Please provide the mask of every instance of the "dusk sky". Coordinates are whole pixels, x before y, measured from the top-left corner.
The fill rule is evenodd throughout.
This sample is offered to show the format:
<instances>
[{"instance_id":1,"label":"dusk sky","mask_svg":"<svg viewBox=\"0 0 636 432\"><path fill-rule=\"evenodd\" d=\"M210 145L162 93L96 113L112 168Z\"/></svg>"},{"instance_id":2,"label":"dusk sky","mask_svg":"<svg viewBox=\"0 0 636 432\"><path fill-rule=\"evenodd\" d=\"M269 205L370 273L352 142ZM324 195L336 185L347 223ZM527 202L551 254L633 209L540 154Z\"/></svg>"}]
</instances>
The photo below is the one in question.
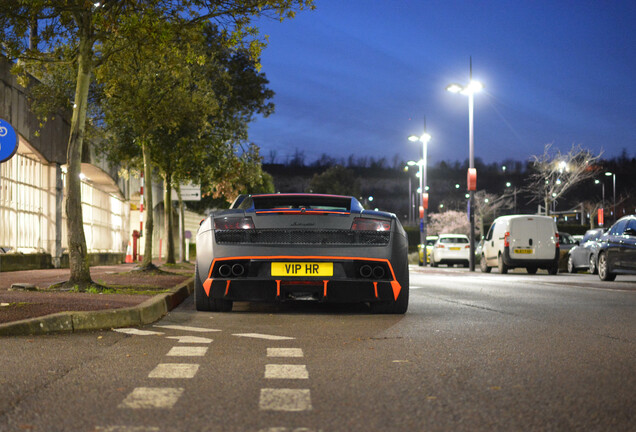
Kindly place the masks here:
<instances>
[{"instance_id":1,"label":"dusk sky","mask_svg":"<svg viewBox=\"0 0 636 432\"><path fill-rule=\"evenodd\" d=\"M333 157L360 156L386 157L390 164L396 154L404 161L420 159L421 144L408 142L408 135L423 133L424 119L432 139L428 146L429 164L468 159L468 97L446 92L447 84L469 82L469 57L473 62L473 78L484 82L485 90L475 96L475 156L489 163L512 159L526 161L532 154L542 154L546 142L566 153L575 143L609 158L619 156L624 148L630 157L636 157L636 1L533 1L315 0L316 11L299 13L295 19L281 23L269 20L258 22L262 33L269 35L269 44L262 56L262 65L275 95L276 112L268 118L258 118L250 128L250 140L259 146L266 162L270 162L270 151L276 150L276 162L284 162L299 149L310 163L325 153Z\"/></svg>"}]
</instances>

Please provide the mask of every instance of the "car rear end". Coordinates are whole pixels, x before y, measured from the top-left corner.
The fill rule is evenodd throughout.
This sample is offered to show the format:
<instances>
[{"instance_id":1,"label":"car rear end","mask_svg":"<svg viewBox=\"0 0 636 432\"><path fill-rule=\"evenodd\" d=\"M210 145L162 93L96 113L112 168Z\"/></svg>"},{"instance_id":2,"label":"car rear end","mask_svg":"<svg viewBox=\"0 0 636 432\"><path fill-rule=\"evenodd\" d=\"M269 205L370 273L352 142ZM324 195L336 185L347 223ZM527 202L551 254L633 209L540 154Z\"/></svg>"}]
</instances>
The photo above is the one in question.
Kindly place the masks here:
<instances>
[{"instance_id":1,"label":"car rear end","mask_svg":"<svg viewBox=\"0 0 636 432\"><path fill-rule=\"evenodd\" d=\"M521 216L510 219L509 232L504 233L504 263L510 267L544 268L550 270L558 269L559 250L559 237L555 223L552 218L544 216Z\"/></svg>"},{"instance_id":2,"label":"car rear end","mask_svg":"<svg viewBox=\"0 0 636 432\"><path fill-rule=\"evenodd\" d=\"M434 259L436 264L447 264L449 265L460 264L465 266L469 266L470 246L469 239L465 236L454 235L456 236L448 236L440 235L434 246L435 251L434 252L435 256Z\"/></svg>"},{"instance_id":3,"label":"car rear end","mask_svg":"<svg viewBox=\"0 0 636 432\"><path fill-rule=\"evenodd\" d=\"M394 215L389 213L366 211L356 201L339 204L337 197L325 198L322 205L316 205L315 196L312 207L300 205L280 205L275 199L267 201L269 196L255 196L251 208L247 202L241 209L213 214L202 226L197 237L197 250L201 241L205 255L197 259L199 276L207 296L228 301L277 301L306 299L335 302L389 302L397 300L402 289L408 290L408 271L406 234Z\"/></svg>"}]
</instances>

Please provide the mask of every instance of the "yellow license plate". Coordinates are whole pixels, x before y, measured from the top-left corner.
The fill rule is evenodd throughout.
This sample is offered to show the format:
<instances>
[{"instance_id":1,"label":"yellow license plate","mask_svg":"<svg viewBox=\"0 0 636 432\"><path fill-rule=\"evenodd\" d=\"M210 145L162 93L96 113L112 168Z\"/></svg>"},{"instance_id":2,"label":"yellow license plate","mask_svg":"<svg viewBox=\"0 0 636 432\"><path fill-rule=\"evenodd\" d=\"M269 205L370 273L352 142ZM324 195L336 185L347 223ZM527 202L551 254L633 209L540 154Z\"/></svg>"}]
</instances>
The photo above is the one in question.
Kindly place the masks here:
<instances>
[{"instance_id":1,"label":"yellow license plate","mask_svg":"<svg viewBox=\"0 0 636 432\"><path fill-rule=\"evenodd\" d=\"M462 249L459 247L450 247L449 249L453 251L457 251Z\"/></svg>"},{"instance_id":2,"label":"yellow license plate","mask_svg":"<svg viewBox=\"0 0 636 432\"><path fill-rule=\"evenodd\" d=\"M533 253L533 249L527 249L517 248L516 250L515 248L515 253L522 254L531 254Z\"/></svg>"},{"instance_id":3,"label":"yellow license plate","mask_svg":"<svg viewBox=\"0 0 636 432\"><path fill-rule=\"evenodd\" d=\"M271 276L318 276L322 277L327 276L333 276L333 263L329 262L273 262L271 265Z\"/></svg>"}]
</instances>

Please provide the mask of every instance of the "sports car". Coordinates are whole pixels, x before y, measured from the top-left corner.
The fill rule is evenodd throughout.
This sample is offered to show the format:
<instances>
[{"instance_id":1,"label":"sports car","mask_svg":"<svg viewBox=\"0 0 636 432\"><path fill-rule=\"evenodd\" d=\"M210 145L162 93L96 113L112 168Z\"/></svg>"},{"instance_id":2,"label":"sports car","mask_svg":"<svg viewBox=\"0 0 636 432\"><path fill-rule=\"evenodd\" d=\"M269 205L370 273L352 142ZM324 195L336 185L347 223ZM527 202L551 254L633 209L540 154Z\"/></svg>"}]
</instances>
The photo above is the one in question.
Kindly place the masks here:
<instances>
[{"instance_id":1,"label":"sports car","mask_svg":"<svg viewBox=\"0 0 636 432\"><path fill-rule=\"evenodd\" d=\"M231 311L234 301L273 302L296 300L312 300L324 302L367 302L374 313L404 314L407 310L409 295L408 246L405 230L393 213L365 210L358 200L349 196L310 194L263 194L245 196L235 208L211 213L201 224L196 237L197 253L195 269L195 303L198 311Z\"/></svg>"}]
</instances>

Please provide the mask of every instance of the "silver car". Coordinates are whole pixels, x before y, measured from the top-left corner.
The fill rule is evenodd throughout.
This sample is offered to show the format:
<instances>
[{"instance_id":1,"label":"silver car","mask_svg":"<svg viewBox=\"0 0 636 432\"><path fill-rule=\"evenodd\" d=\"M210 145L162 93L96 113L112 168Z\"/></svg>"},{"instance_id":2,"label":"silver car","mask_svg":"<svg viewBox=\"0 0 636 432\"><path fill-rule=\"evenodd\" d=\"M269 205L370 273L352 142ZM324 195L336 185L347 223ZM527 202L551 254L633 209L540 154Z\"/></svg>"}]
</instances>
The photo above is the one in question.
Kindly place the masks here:
<instances>
[{"instance_id":1,"label":"silver car","mask_svg":"<svg viewBox=\"0 0 636 432\"><path fill-rule=\"evenodd\" d=\"M579 245L572 248L568 253L567 268L568 272L574 273L582 269L587 269L590 273L595 274L597 273L596 262L596 256L599 243L598 240L604 232L602 228L587 230Z\"/></svg>"}]
</instances>

